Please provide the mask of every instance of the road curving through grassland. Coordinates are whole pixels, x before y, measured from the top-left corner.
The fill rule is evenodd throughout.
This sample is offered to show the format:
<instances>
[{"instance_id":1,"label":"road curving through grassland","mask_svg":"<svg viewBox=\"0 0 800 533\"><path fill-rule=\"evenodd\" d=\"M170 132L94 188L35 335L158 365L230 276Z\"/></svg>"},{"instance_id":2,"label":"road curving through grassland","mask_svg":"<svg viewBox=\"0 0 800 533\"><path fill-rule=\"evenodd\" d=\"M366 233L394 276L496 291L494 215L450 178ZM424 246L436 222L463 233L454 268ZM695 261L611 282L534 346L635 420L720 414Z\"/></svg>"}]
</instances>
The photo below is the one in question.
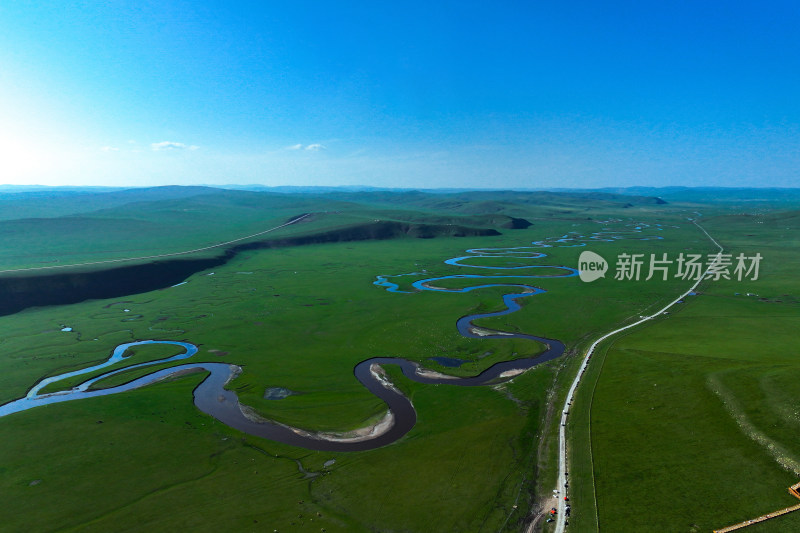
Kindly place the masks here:
<instances>
[{"instance_id":1,"label":"road curving through grassland","mask_svg":"<svg viewBox=\"0 0 800 533\"><path fill-rule=\"evenodd\" d=\"M559 429L558 474L556 490L558 498L555 533L564 533L567 523L566 508L567 504L565 499L568 495L568 483L566 433L569 412L575 393L592 355L599 344L609 338L661 316L671 308L693 293L711 270L722 260L723 247L703 228L695 220L691 220L711 241L719 249L703 273L693 284L690 288L653 314L645 316L634 322L611 331L598 338L591 344L586 352L576 375L569 389L563 406ZM525 530L530 533L533 527L533 523Z\"/></svg>"}]
</instances>

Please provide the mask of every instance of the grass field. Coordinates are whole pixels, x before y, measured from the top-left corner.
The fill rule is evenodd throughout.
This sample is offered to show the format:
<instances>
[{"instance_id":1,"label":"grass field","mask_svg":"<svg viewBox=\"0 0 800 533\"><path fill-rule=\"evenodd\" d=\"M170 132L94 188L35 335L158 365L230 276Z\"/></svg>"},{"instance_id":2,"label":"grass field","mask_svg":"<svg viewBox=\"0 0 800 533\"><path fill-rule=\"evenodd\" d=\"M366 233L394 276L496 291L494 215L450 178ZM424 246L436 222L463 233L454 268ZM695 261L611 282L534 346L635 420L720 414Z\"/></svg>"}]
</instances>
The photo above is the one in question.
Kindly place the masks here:
<instances>
[{"instance_id":1,"label":"grass field","mask_svg":"<svg viewBox=\"0 0 800 533\"><path fill-rule=\"evenodd\" d=\"M106 531L124 524L131 530L190 528L197 530L360 531L518 531L532 507L553 488L555 418L547 422L548 409L573 371L578 358L568 357L546 363L500 386L475 388L420 385L387 368L395 383L411 397L418 414L418 425L402 440L374 451L345 453L314 452L244 435L197 411L190 393L202 377L195 374L120 395L44 407L0 418L0 522L7 531L65 529ZM0 318L0 403L20 397L41 378L101 362L120 343L143 339L189 340L201 349L194 360L231 362L245 370L229 387L266 418L312 430L347 431L382 416L386 406L357 383L351 371L358 362L374 356L404 357L459 376L477 373L494 362L538 353L542 346L517 339L469 339L459 336L454 322L463 315L500 309L506 288L489 288L463 293L393 293L372 284L382 274L406 289L417 279L455 274L520 275L554 273L549 269L472 269L443 263L471 248L528 246L534 241L607 230L628 238L576 247L541 248L548 255L529 264L576 266L580 252L589 248L612 261L621 252L651 253L712 252L710 242L686 220L689 207L645 203L633 207L595 200L572 207L503 202L502 214L531 220L528 229L504 229L496 236L347 242L244 251L223 266L191 275L184 285L112 299L30 309ZM596 491L601 528L606 531L685 530L693 525L717 527L782 506L793 477L737 425L738 416L793 454L797 394L790 335L798 304L732 296L738 283L710 285L679 312L612 344L603 364L589 367L599 378L587 422L581 442L592 442L594 468L571 468L576 481L586 475L575 508L592 508ZM681 280L616 282L612 275L587 285L576 278L510 278L548 291L522 300L521 312L478 322L480 326L561 339L572 354L597 336L674 298L687 284ZM215 200L204 196L123 207L102 216L149 220L171 226L186 205L206 204L198 218L215 221L217 234L203 229L153 241L154 251L225 240L262 226L257 216L237 216L230 226L218 215L243 202L246 196L227 195ZM726 247L759 250L766 256L756 292L769 299L793 291L778 278L791 272L793 246L771 226L748 238L750 222L722 216L703 223ZM383 198L355 208L351 198L339 198L341 213L329 213L308 227L282 229L284 235L335 228L388 213ZM482 210L466 200L437 219L439 204L415 203L394 208L392 219L442 224L478 215ZM127 242L124 222L113 254L86 253L75 259L112 257L150 247L147 232ZM733 475L735 462L759 474L758 499ZM287 218L322 202L317 198L279 207L266 221ZM731 474L705 477L690 494L669 482L688 482L693 468L706 475L715 467ZM140 347L127 364L166 355L170 347ZM480 266L521 266L519 258L465 260ZM6 249L6 258L22 257L25 241L20 230ZM438 355L468 360L458 369L444 368L427 359ZM269 387L282 387L298 393L278 401L263 398ZM701 517L680 504L695 495L691 509L714 510ZM5 264L30 265L38 260L32 254ZM53 237L44 225L32 233L38 240ZM447 287L460 288L463 280L447 280ZM727 409L722 398L740 398ZM662 499L642 496L650 489ZM638 240L646 234L664 239ZM752 327L766 338L749 335Z\"/></svg>"},{"instance_id":2,"label":"grass field","mask_svg":"<svg viewBox=\"0 0 800 533\"><path fill-rule=\"evenodd\" d=\"M594 497L601 531L710 531L797 503L785 490L800 478L800 446L797 439L800 423L797 400L800 371L795 331L800 325L800 309L797 302L797 215L790 212L751 216L719 216L703 221L705 227L729 252L764 255L758 281L723 280L703 283L700 295L690 298L682 310L609 343L594 368L576 405L581 406L571 440L576 452L571 471L575 472L576 508L587 510L572 519L576 527L596 529ZM746 531L798 531L800 516L790 515L753 527ZM591 430L587 432L589 409Z\"/></svg>"}]
</instances>

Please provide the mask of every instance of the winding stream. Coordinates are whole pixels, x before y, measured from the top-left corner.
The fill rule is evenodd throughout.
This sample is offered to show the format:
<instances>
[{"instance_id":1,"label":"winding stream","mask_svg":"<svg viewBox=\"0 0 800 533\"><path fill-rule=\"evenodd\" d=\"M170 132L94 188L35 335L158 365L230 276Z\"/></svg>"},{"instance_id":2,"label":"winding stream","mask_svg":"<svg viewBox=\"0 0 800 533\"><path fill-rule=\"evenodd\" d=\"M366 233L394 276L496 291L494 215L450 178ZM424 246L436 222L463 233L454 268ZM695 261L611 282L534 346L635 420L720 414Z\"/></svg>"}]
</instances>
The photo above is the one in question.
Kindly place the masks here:
<instances>
[{"instance_id":1,"label":"winding stream","mask_svg":"<svg viewBox=\"0 0 800 533\"><path fill-rule=\"evenodd\" d=\"M313 450L336 451L359 451L377 448L394 442L411 430L416 422L416 413L410 400L397 390L385 376L381 367L396 364L407 378L420 383L462 386L477 386L505 381L533 367L562 355L565 347L561 341L528 334L496 331L473 325L474 320L510 314L520 309L520 300L546 291L531 285L502 281L506 279L569 277L578 276L578 271L570 267L547 265L481 266L468 264L470 260L489 257L534 260L546 257L545 253L535 252L531 248L553 246L543 241L538 241L531 247L499 248L479 248L467 250L468 255L447 260L446 264L469 268L508 270L547 268L561 273L545 275L489 275L467 274L432 277L414 281L411 285L417 291L463 293L487 287L508 287L514 292L502 296L505 308L499 311L465 316L457 320L456 327L463 336L473 338L522 338L545 344L545 350L536 356L497 363L475 376L458 378L424 369L418 363L401 358L381 357L370 358L356 365L353 372L360 383L388 405L388 413L379 423L352 436L315 433L287 426L261 418L248 407L240 404L235 392L225 389L225 385L242 371L238 366L225 363L201 362L186 363L157 371L118 386L90 391L90 386L110 376L136 368L187 359L196 354L199 349L193 343L167 340L148 340L119 344L106 362L83 369L43 379L33 386L24 397L0 406L0 417L39 406L130 391L173 377L192 372L208 372L207 377L193 390L194 402L198 409L227 425L248 434ZM177 355L113 370L91 378L68 390L40 395L42 388L64 379L95 372L124 360L127 348L144 344L169 344L182 347L185 351ZM492 283L481 283L458 289L441 288L435 284L448 279L490 280ZM425 275L418 273L378 277L374 284L391 292L411 292L399 290L399 285L388 280L392 277ZM580 236L569 234L552 241L565 246L576 246ZM608 236L597 233L588 238L596 240L611 240Z\"/></svg>"}]
</instances>

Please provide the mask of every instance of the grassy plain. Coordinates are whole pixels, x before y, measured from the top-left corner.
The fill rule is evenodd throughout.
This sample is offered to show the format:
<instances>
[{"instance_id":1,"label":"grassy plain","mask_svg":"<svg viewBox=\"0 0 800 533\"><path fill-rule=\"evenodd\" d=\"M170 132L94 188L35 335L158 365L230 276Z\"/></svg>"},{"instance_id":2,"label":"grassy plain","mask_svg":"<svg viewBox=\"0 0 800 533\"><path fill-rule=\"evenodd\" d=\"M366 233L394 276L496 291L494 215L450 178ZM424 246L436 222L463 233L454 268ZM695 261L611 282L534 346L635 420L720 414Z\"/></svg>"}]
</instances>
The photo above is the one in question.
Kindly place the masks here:
<instances>
[{"instance_id":1,"label":"grassy plain","mask_svg":"<svg viewBox=\"0 0 800 533\"><path fill-rule=\"evenodd\" d=\"M202 377L193 375L119 395L37 408L0 419L1 522L8 531L67 529L106 531L124 524L130 531L155 529L321 531L517 531L535 499L552 489L554 418L548 422L547 408L560 393L578 359L569 357L540 366L499 387L426 386L408 381L390 368L394 381L411 397L420 418L413 431L396 443L374 451L346 453L314 452L240 434L194 409L190 392ZM351 242L242 252L224 266L192 275L183 285L113 300L93 300L71 305L29 309L0 319L0 403L20 397L40 378L100 362L120 343L149 338L191 341L201 349L193 359L241 364L245 372L228 386L266 417L302 428L341 431L356 428L382 414L385 406L360 386L351 372L356 363L373 356L403 356L444 372L475 373L497 361L539 352L539 345L514 339L465 339L456 332L455 320L464 315L501 308L502 287L459 294L426 292L391 293L372 284L377 275L424 274L391 278L405 288L416 279L459 273L508 275L510 271L457 267L442 263L470 248L521 246L574 231L584 235L607 228L634 238L541 250L549 256L530 263L575 266L582 249L597 251L612 263L618 253L711 252L707 238L685 220L688 211L673 206L600 204L598 208L503 204L511 216L528 215L533 227L503 230L500 236ZM522 300L521 312L480 322L482 326L561 339L573 353L590 339L673 298L687 283L677 280L622 283L606 278L587 285L574 278L519 279L548 291ZM193 216L216 222L218 234L179 230L153 245L158 252L238 236L238 232L309 210L309 203L284 208L225 227L223 214L232 208L229 200L202 200L209 205ZM170 222L181 218L187 200L167 200L156 206L124 206L107 215ZM386 208L375 204L318 218L315 228L335 227L376 216ZM597 397L612 418L616 404L630 400L628 382L606 381L604 368ZM393 218L444 223L461 214L436 219L436 207L415 207L394 214ZM456 357L470 361L459 370L445 369L426 359L433 356ZM284 387L299 393L277 401L263 398L268 387ZM115 255L151 248L145 232L138 241L114 250ZM745 386L735 373L720 375L719 382L730 391ZM643 223L664 225L644 230L663 239L642 241L634 228ZM602 509L613 509L615 494L598 485ZM611 487L626 485L614 477L616 463L608 462L603 475ZM774 391L792 376L764 374ZM614 371L622 377L641 372L633 361ZM500 264L496 258L481 264L518 266L519 258ZM592 443L603 439L593 418ZM9 257L23 249L22 239L9 249ZM475 206L466 202L458 213L470 213ZM652 365L652 372L664 372L664 363ZM15 264L34 264L30 257Z\"/></svg>"},{"instance_id":2,"label":"grassy plain","mask_svg":"<svg viewBox=\"0 0 800 533\"><path fill-rule=\"evenodd\" d=\"M797 400L800 389L800 362L796 340L800 319L798 267L798 213L767 212L751 215L721 215L702 220L704 227L732 254L763 255L758 281L719 280L703 282L700 293L669 316L608 343L588 373L571 422L575 507L580 510L571 521L580 530L599 530L612 531L709 531L798 503L787 492L787 487L800 479L800 417ZM790 532L800 530L800 515L792 514L750 528L746 531Z\"/></svg>"}]
</instances>

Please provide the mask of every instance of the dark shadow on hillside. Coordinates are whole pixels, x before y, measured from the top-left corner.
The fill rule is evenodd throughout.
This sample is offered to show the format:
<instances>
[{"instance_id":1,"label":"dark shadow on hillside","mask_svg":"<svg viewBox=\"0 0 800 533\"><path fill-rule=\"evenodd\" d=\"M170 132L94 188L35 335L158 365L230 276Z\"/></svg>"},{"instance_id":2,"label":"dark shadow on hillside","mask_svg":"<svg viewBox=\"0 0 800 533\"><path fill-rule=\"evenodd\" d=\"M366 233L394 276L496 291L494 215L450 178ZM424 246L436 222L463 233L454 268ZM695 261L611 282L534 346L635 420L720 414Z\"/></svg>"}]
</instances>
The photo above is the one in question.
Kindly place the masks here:
<instances>
[{"instance_id":1,"label":"dark shadow on hillside","mask_svg":"<svg viewBox=\"0 0 800 533\"><path fill-rule=\"evenodd\" d=\"M407 237L421 238L479 236L500 235L495 229L475 228L453 225L416 224L388 221L379 221L371 223L299 236L251 242L232 247L215 257L196 259L167 259L141 264L79 272L8 276L0 279L0 316L8 315L33 307L71 304L93 299L114 298L166 288L176 285L195 273L225 264L242 251L314 244L370 240L382 240Z\"/></svg>"}]
</instances>

